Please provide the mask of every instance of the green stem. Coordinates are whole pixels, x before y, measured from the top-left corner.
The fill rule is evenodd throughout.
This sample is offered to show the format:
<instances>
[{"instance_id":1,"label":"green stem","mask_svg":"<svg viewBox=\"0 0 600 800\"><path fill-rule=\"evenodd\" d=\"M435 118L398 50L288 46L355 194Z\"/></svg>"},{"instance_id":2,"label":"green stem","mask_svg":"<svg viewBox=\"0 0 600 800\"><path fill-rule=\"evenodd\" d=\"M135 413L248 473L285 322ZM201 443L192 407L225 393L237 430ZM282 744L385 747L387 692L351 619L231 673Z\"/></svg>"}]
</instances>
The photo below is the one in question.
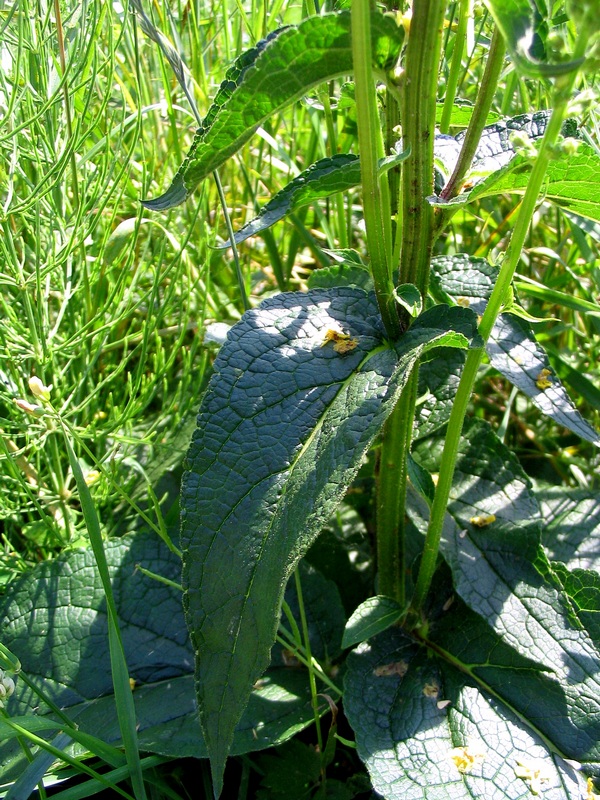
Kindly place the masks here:
<instances>
[{"instance_id":1,"label":"green stem","mask_svg":"<svg viewBox=\"0 0 600 800\"><path fill-rule=\"evenodd\" d=\"M445 0L420 0L414 3L406 62L405 101L403 113L403 147L410 147L411 154L403 166L402 225L401 282L416 283L424 297L427 292L431 246L432 222L431 207L425 198L433 192L433 134L435 122L437 78L441 47ZM404 531L406 500L407 460L411 442L419 371L415 368L402 395L384 428L380 458L377 494L377 544L379 592L392 597L403 604L405 599L404 574Z\"/></svg>"},{"instance_id":2,"label":"green stem","mask_svg":"<svg viewBox=\"0 0 600 800\"><path fill-rule=\"evenodd\" d=\"M467 34L468 21L472 11L473 0L460 0L458 23L454 43L454 47L452 58L446 89L440 125L440 132L444 134L448 134L454 101L456 97L463 52Z\"/></svg>"},{"instance_id":3,"label":"green stem","mask_svg":"<svg viewBox=\"0 0 600 800\"><path fill-rule=\"evenodd\" d=\"M492 36L488 57L477 98L459 157L452 175L441 193L443 199L448 200L457 195L462 187L465 176L470 168L491 108L500 74L504 63L505 48L504 40L496 27Z\"/></svg>"},{"instance_id":4,"label":"green stem","mask_svg":"<svg viewBox=\"0 0 600 800\"><path fill-rule=\"evenodd\" d=\"M406 56L405 96L403 114L403 150L410 148L410 155L403 165L403 243L400 266L400 283L415 283L425 298L427 293L431 250L433 216L431 207L426 198L433 193L433 153L438 76L445 5L445 0L415 0Z\"/></svg>"},{"instance_id":5,"label":"green stem","mask_svg":"<svg viewBox=\"0 0 600 800\"><path fill-rule=\"evenodd\" d=\"M318 704L318 696L315 673L313 665L308 626L303 599L302 587L298 568L294 572L295 586L298 600L302 631L302 637L304 648L306 655L311 697L317 737L319 752L323 753L323 745Z\"/></svg>"},{"instance_id":6,"label":"green stem","mask_svg":"<svg viewBox=\"0 0 600 800\"><path fill-rule=\"evenodd\" d=\"M448 424L448 429L442 455L438 481L420 567L411 607L409 623L416 627L420 622L421 612L431 584L436 565L444 519L448 503L465 415L485 347L469 351ZM561 130L563 120L577 74L575 72L556 80L553 112L544 135L518 215L514 230L498 277L479 327L479 331L484 341L488 339L501 308L509 294L511 282L519 261L545 175ZM573 58L578 59L584 56L588 38L587 32L581 31Z\"/></svg>"},{"instance_id":7,"label":"green stem","mask_svg":"<svg viewBox=\"0 0 600 800\"><path fill-rule=\"evenodd\" d=\"M382 193L378 173L378 164L382 148L374 78L372 72L370 0L352 0L352 42L359 143L361 158L361 171L365 228L372 275L379 308L388 336L392 339L397 339L401 332L400 324L393 295L393 286L389 261L388 236L390 214L389 203Z\"/></svg>"}]
</instances>

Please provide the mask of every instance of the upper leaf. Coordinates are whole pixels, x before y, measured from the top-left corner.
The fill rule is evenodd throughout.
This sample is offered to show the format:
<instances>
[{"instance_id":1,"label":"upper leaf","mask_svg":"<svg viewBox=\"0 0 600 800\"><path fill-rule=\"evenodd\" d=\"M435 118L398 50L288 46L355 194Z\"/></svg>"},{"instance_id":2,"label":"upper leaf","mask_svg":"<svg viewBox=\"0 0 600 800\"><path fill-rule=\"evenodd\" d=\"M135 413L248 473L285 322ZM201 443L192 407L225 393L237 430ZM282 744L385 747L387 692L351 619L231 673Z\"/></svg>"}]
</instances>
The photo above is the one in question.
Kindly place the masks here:
<instances>
[{"instance_id":1,"label":"upper leaf","mask_svg":"<svg viewBox=\"0 0 600 800\"><path fill-rule=\"evenodd\" d=\"M475 334L473 314L465 309L437 306L419 317L394 347L386 341L375 298L356 288L340 288L303 294L282 294L268 300L233 327L215 363L215 372L203 401L182 487L182 544L184 548L184 606L197 658L197 680L201 718L212 762L215 785L219 786L233 731L253 685L267 665L275 635L284 586L292 570L326 522L360 466L361 459L393 407L417 358L431 346L449 344L465 347Z\"/></svg>"},{"instance_id":2,"label":"upper leaf","mask_svg":"<svg viewBox=\"0 0 600 800\"><path fill-rule=\"evenodd\" d=\"M350 13L345 11L305 19L298 25L280 29L238 58L228 73L202 125L197 132L190 151L166 193L155 199L143 201L143 205L152 210L165 210L183 202L198 184L240 148L266 119L322 82L353 72L350 30ZM390 18L374 12L371 23L373 60L376 71L387 71L398 60L405 32Z\"/></svg>"},{"instance_id":3,"label":"upper leaf","mask_svg":"<svg viewBox=\"0 0 600 800\"><path fill-rule=\"evenodd\" d=\"M565 63L542 63L534 57L534 40L536 31L534 25L534 4L528 0L483 0L492 15L505 40L507 48L517 69L526 76L535 78L555 76L570 72L578 67L582 60Z\"/></svg>"},{"instance_id":4,"label":"upper leaf","mask_svg":"<svg viewBox=\"0 0 600 800\"><path fill-rule=\"evenodd\" d=\"M550 162L547 169L543 190L545 200L552 201L561 207L588 219L600 222L600 200L596 191L600 177L600 156L595 149L584 143L580 143L575 153L565 154ZM433 205L438 205L443 207L464 205L480 198L510 193L524 194L530 179L532 160L522 155L516 155L508 164L492 174L472 189L445 203L433 198Z\"/></svg>"}]
</instances>

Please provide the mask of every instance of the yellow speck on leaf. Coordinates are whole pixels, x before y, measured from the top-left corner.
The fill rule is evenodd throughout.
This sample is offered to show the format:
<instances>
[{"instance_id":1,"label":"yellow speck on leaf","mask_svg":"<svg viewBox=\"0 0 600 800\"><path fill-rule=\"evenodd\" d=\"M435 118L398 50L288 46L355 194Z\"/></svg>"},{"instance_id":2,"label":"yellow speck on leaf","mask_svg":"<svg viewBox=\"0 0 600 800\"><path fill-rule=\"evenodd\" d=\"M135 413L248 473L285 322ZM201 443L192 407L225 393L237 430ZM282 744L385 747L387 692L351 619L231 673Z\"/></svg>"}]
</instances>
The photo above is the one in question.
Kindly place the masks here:
<instances>
[{"instance_id":1,"label":"yellow speck on leaf","mask_svg":"<svg viewBox=\"0 0 600 800\"><path fill-rule=\"evenodd\" d=\"M136 684L136 680L134 678L130 677L129 680L130 690L133 692L135 688Z\"/></svg>"},{"instance_id":2,"label":"yellow speck on leaf","mask_svg":"<svg viewBox=\"0 0 600 800\"><path fill-rule=\"evenodd\" d=\"M342 355L351 352L358 344L358 339L354 338L350 335L334 329L327 329L324 339L321 345L322 347L328 344L329 342L333 342L333 347L334 351Z\"/></svg>"},{"instance_id":3,"label":"yellow speck on leaf","mask_svg":"<svg viewBox=\"0 0 600 800\"><path fill-rule=\"evenodd\" d=\"M600 795L594 791L594 784L593 780L590 776L587 780L587 789L586 800L600 800Z\"/></svg>"},{"instance_id":4,"label":"yellow speck on leaf","mask_svg":"<svg viewBox=\"0 0 600 800\"><path fill-rule=\"evenodd\" d=\"M476 515L470 518L470 523L475 526L481 528L488 526L496 520L496 517L493 513L488 515Z\"/></svg>"},{"instance_id":5,"label":"yellow speck on leaf","mask_svg":"<svg viewBox=\"0 0 600 800\"><path fill-rule=\"evenodd\" d=\"M460 747L456 747L451 750L451 758L458 770L462 774L469 773L475 765L482 763L485 758L485 751L480 747L471 745Z\"/></svg>"},{"instance_id":6,"label":"yellow speck on leaf","mask_svg":"<svg viewBox=\"0 0 600 800\"><path fill-rule=\"evenodd\" d=\"M458 296L456 300L457 304L458 305L462 307L470 307L470 300L466 297L462 296Z\"/></svg>"},{"instance_id":7,"label":"yellow speck on leaf","mask_svg":"<svg viewBox=\"0 0 600 800\"><path fill-rule=\"evenodd\" d=\"M434 698L438 698L440 688L438 684L434 683L426 683L423 688L423 695L427 697Z\"/></svg>"},{"instance_id":8,"label":"yellow speck on leaf","mask_svg":"<svg viewBox=\"0 0 600 800\"><path fill-rule=\"evenodd\" d=\"M528 762L517 759L517 764L514 768L515 775L527 783L532 794L537 795L543 791L542 784L549 782L550 778L546 764L541 761L534 761Z\"/></svg>"},{"instance_id":9,"label":"yellow speck on leaf","mask_svg":"<svg viewBox=\"0 0 600 800\"><path fill-rule=\"evenodd\" d=\"M541 370L536 379L536 385L538 389L542 390L548 389L553 383L547 378L551 375L551 371L545 368Z\"/></svg>"}]
</instances>

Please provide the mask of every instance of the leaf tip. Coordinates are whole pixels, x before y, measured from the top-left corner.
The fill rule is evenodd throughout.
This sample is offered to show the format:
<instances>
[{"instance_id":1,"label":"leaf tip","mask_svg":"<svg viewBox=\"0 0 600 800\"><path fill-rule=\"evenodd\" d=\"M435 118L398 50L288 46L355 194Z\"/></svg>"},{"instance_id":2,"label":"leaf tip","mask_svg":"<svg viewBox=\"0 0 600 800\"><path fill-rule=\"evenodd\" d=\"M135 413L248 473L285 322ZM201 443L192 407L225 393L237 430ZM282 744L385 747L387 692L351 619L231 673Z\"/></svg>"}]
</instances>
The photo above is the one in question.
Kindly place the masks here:
<instances>
[{"instance_id":1,"label":"leaf tip","mask_svg":"<svg viewBox=\"0 0 600 800\"><path fill-rule=\"evenodd\" d=\"M147 209L154 211L162 211L167 210L183 203L188 198L188 192L183 180L182 174L177 174L167 191L158 197L153 199L141 200L141 204Z\"/></svg>"}]
</instances>

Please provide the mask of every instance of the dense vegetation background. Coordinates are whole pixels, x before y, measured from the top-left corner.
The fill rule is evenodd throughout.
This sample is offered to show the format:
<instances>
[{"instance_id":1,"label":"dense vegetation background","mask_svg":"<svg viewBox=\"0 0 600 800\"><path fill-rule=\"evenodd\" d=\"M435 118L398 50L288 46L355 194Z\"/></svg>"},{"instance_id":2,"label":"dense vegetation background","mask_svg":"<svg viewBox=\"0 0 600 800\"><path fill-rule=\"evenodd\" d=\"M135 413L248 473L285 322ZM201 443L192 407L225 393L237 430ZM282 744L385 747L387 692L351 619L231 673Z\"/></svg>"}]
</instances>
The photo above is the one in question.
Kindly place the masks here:
<instances>
[{"instance_id":1,"label":"dense vegetation background","mask_svg":"<svg viewBox=\"0 0 600 800\"><path fill-rule=\"evenodd\" d=\"M235 324L245 310L230 249L219 248L229 237L224 213L238 230L280 189L318 158L356 151L357 135L353 87L343 80L332 82L272 117L219 171L224 203L214 180L204 181L190 200L163 215L143 209L139 200L160 195L172 180L191 145L198 123L172 67L131 6L94 0L55 2L21 0L0 5L0 282L0 590L6 600L36 607L35 591L19 581L34 568L52 586L54 572L40 573L38 565L57 561L81 576L79 590L55 583L61 609L77 608L80 612L54 623L55 639L43 641L50 624L45 616L33 630L50 698L60 686L74 686L63 629L78 624L96 642L84 619L105 602L89 549L92 524L105 542L119 609L127 592L115 579L157 573L177 585L180 579L177 546L179 481L195 418L223 332L215 323ZM600 429L600 294L600 224L566 212L540 199L514 286L555 371L587 420ZM184 60L190 91L203 116L233 58L279 26L297 23L315 10L300 2L179 1L146 3L145 12ZM251 306L282 290L305 290L314 272L332 262L325 251L349 247L366 254L359 188L301 208L261 236L250 237L239 248L239 268ZM478 375L472 414L490 423L535 485L578 488L587 496L599 491L598 449L539 413L529 400L487 363ZM241 744L225 775L230 797L371 796L370 781L352 746L353 734L340 712L338 739L319 738L320 748L331 747L327 783L308 715L300 713L270 737L273 742L305 727L300 739L258 756ZM373 515L368 488L374 469L367 463L313 555L324 576L339 580L341 623L369 593ZM155 745L174 731L164 719L157 721L146 772L155 797L198 797L198 774L209 797L212 793L207 763L177 757L196 755L192 713L186 705L172 746ZM509 195L484 199L457 214L435 251L500 259L514 222L515 198ZM457 85L457 104L475 102L493 26L484 6L477 1L467 16L466 42ZM550 83L519 76L507 59L494 101L491 120L549 108ZM113 728L71 750L71 766L48 759L24 786L71 776L82 753L91 753L92 782L110 766L115 785L128 771L113 749L100 750ZM128 645L137 648L168 635L170 607L163 583L150 579L140 600L162 620L154 630L152 619L122 618ZM188 703L193 693L184 628L169 633L182 653L166 665L139 666L138 682L160 686L147 705L172 702L162 682L172 676L185 679ZM572 108L587 143L599 152L600 136L595 75L579 77L580 103ZM107 696L113 691L110 667L103 676L94 658L100 637L77 666L76 701L82 703L93 696L80 681L85 669ZM469 4L449 3L439 84L440 116L456 38L456 20ZM0 783L10 787L23 769L12 751L0 766ZM318 620L325 589L306 567L305 593L315 592L313 614ZM313 655L326 662L335 693L338 668L322 632L323 651ZM275 655L280 667L295 658L293 629ZM149 544L131 552L122 536L146 530ZM341 580L339 556L329 539L353 554ZM558 30L565 22L559 2L545 11ZM81 794L62 792L65 800L100 788L91 782ZM453 133L465 128L455 107ZM285 600L296 610L299 595L289 592ZM153 635L127 639L133 628ZM36 752L33 729L26 748ZM43 413L48 400L57 414ZM84 498L78 478L90 489ZM545 45L553 47L551 25Z\"/></svg>"}]
</instances>

